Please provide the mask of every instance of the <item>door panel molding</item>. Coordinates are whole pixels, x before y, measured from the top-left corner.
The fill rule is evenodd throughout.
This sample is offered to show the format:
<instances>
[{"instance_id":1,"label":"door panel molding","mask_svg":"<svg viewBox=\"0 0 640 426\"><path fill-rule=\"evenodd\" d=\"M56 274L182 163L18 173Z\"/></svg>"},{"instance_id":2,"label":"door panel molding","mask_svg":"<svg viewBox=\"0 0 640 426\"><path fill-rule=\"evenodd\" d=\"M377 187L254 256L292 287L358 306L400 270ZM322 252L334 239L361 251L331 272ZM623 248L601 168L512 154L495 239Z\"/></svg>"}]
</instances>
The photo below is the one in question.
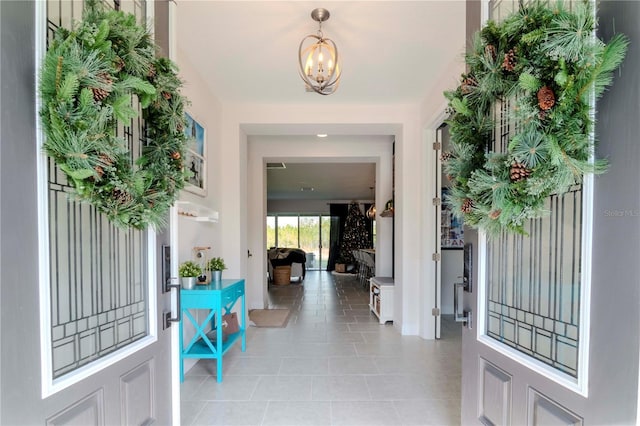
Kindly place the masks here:
<instances>
[{"instance_id":1,"label":"door panel molding","mask_svg":"<svg viewBox=\"0 0 640 426\"><path fill-rule=\"evenodd\" d=\"M527 425L534 426L540 425L549 426L561 425L564 426L583 426L583 419L569 410L553 401L549 398L532 388L528 386L527 409Z\"/></svg>"},{"instance_id":2,"label":"door panel molding","mask_svg":"<svg viewBox=\"0 0 640 426\"><path fill-rule=\"evenodd\" d=\"M512 391L512 376L485 359L479 356L479 379L478 418L481 423L488 425L507 425L511 424Z\"/></svg>"},{"instance_id":3,"label":"door panel molding","mask_svg":"<svg viewBox=\"0 0 640 426\"><path fill-rule=\"evenodd\" d=\"M150 359L126 373L120 379L121 419L123 425L144 425L153 423L155 416L155 395L154 391L155 365L154 359Z\"/></svg>"},{"instance_id":4,"label":"door panel molding","mask_svg":"<svg viewBox=\"0 0 640 426\"><path fill-rule=\"evenodd\" d=\"M97 426L101 426L105 424L104 417L104 393L103 388L89 395L85 398L69 406L46 420L46 426L76 425Z\"/></svg>"}]
</instances>

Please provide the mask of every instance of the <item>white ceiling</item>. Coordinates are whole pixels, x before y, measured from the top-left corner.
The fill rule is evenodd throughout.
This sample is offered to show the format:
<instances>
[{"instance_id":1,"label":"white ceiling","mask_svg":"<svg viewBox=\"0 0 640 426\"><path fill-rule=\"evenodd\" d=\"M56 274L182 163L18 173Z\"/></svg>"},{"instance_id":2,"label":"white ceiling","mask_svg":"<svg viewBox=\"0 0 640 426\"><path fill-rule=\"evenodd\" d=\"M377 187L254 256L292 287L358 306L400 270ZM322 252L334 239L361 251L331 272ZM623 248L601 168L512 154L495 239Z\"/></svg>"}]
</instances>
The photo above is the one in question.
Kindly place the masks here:
<instances>
[{"instance_id":1,"label":"white ceiling","mask_svg":"<svg viewBox=\"0 0 640 426\"><path fill-rule=\"evenodd\" d=\"M312 163L285 163L286 169L267 169L267 200L299 200L303 199L310 200L340 200L344 201L357 200L361 201L374 199L375 173L375 163L334 163L330 164Z\"/></svg>"},{"instance_id":2,"label":"white ceiling","mask_svg":"<svg viewBox=\"0 0 640 426\"><path fill-rule=\"evenodd\" d=\"M464 45L465 0L387 1L247 1L177 0L178 60L185 59L200 70L210 89L222 103L283 104L357 105L362 104L419 104L429 95L433 95L433 83L448 77L455 81L456 77L447 74L451 66L462 61ZM317 31L317 23L310 18L311 11L319 6L328 9L332 17L323 24L324 35L336 41L341 58L342 76L340 86L334 94L326 96L306 92L298 74L297 49L302 38ZM307 178L309 186L344 188L344 173L356 169L338 164L331 174L323 173L323 181L310 181L308 169L290 166L280 174L290 181L299 182ZM288 130L286 124L276 130L283 133L312 134L316 129ZM284 197L283 188L269 188L269 193ZM357 135L357 126L352 129L341 129L342 134ZM369 192L369 182L356 193ZM307 177L293 174L301 169ZM274 184L270 177L268 184Z\"/></svg>"}]
</instances>

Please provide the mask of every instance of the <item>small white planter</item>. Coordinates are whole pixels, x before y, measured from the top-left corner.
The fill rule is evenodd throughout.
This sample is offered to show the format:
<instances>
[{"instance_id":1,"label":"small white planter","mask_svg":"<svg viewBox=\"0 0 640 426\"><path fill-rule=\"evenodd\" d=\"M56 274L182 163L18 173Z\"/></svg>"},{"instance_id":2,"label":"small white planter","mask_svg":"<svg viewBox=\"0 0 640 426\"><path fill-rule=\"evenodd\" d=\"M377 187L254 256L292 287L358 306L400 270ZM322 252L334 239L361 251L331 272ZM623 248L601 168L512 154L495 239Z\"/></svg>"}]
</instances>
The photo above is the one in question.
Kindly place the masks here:
<instances>
[{"instance_id":1,"label":"small white planter","mask_svg":"<svg viewBox=\"0 0 640 426\"><path fill-rule=\"evenodd\" d=\"M181 284L183 289L192 289L195 287L196 283L197 277L181 277Z\"/></svg>"}]
</instances>

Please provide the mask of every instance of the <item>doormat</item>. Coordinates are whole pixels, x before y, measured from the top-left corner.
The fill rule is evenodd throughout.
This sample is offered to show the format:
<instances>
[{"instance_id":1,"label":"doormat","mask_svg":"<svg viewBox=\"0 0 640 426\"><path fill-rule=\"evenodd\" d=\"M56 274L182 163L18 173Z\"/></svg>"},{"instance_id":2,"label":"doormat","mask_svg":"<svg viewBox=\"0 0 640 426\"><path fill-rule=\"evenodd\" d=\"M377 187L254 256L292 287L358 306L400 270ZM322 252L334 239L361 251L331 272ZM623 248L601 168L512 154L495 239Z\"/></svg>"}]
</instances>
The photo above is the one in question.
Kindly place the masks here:
<instances>
[{"instance_id":1,"label":"doormat","mask_svg":"<svg viewBox=\"0 0 640 426\"><path fill-rule=\"evenodd\" d=\"M282 328L286 327L289 318L290 310L285 308L286 309L254 309L249 311L249 319L257 327L261 327Z\"/></svg>"}]
</instances>

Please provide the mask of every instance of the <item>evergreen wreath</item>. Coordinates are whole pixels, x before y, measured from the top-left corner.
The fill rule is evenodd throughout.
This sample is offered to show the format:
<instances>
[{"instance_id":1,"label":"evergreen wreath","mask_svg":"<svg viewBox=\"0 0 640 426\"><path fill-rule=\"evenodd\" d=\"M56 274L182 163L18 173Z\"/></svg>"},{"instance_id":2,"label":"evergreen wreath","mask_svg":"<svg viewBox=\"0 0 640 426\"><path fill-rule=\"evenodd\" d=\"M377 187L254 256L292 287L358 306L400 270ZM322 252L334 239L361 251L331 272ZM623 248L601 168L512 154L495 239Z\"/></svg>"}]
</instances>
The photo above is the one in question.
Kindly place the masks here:
<instances>
[{"instance_id":1,"label":"evergreen wreath","mask_svg":"<svg viewBox=\"0 0 640 426\"><path fill-rule=\"evenodd\" d=\"M462 75L461 84L453 91L445 92L449 105L449 120L452 150L442 154L444 169L452 183L447 201L455 214L467 224L484 230L490 237L499 235L504 231L525 234L525 221L546 215L544 203L548 196L565 192L573 185L580 183L585 173L603 173L606 169L606 161L600 160L592 161L593 143L591 136L594 123L592 102L611 84L613 72L625 57L628 41L619 34L607 44L593 36L595 21L590 5L586 2L573 3L574 10L569 10L560 2L551 8L539 2L523 7L500 23L489 21L475 37L473 50L466 56L467 73ZM492 114L499 106L507 110L506 122L511 123L511 133L504 149L491 151L495 125Z\"/></svg>"},{"instance_id":2,"label":"evergreen wreath","mask_svg":"<svg viewBox=\"0 0 640 426\"><path fill-rule=\"evenodd\" d=\"M137 23L134 15L107 9L98 0L88 0L82 19L72 30L58 28L43 63L39 88L42 101L41 116L46 137L43 148L64 174L80 200L91 203L118 227L144 229L148 226L161 227L166 226L166 213L183 187L186 172L183 165L186 144L184 108L186 101L178 91L182 84L177 75L177 67L171 60L155 56L157 48L148 30ZM117 121L134 125L139 108L145 123L141 152L135 160L125 141L116 135Z\"/></svg>"}]
</instances>

